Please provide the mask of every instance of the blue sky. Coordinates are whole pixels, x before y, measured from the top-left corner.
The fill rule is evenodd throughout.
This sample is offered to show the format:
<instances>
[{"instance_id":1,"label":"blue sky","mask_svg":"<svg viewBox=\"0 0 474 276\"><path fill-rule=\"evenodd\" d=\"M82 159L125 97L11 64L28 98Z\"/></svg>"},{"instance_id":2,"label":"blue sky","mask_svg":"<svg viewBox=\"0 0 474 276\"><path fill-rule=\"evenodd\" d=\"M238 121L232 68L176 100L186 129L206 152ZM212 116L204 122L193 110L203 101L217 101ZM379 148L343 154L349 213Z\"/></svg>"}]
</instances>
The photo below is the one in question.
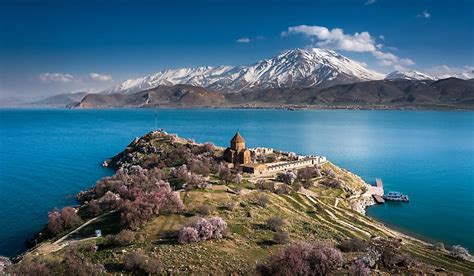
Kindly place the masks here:
<instances>
[{"instance_id":1,"label":"blue sky","mask_svg":"<svg viewBox=\"0 0 474 276\"><path fill-rule=\"evenodd\" d=\"M79 90L100 91L128 78L143 76L163 69L193 66L247 64L273 56L287 49L312 45L334 49L349 57L366 64L370 68L384 73L403 68L419 70L435 74L468 69L474 65L474 1L368 0L336 1L219 1L215 0L197 1L73 1L2 0L0 4L0 90L1 96L35 97Z\"/></svg>"}]
</instances>

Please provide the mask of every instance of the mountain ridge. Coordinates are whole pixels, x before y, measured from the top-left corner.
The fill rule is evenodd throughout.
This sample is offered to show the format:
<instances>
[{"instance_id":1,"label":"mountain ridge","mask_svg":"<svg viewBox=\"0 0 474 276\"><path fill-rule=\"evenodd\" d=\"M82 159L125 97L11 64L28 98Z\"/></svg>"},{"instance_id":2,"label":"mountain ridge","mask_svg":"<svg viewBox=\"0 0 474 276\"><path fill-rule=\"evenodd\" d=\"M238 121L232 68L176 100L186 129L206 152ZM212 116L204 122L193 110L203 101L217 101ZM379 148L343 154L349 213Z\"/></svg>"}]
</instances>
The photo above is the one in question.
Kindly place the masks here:
<instances>
[{"instance_id":1,"label":"mountain ridge","mask_svg":"<svg viewBox=\"0 0 474 276\"><path fill-rule=\"evenodd\" d=\"M388 80L398 80L402 79L407 80L435 80L438 78L418 71L412 70L409 70L405 71L395 71L390 73L386 75L385 79Z\"/></svg>"},{"instance_id":2,"label":"mountain ridge","mask_svg":"<svg viewBox=\"0 0 474 276\"><path fill-rule=\"evenodd\" d=\"M440 80L377 80L347 84L334 85L329 87L289 88L274 88L236 92L222 93L205 88L187 85L162 86L130 94L115 93L111 94L91 94L85 97L78 106L87 108L104 107L222 107L226 108L247 107L265 107L300 106L308 108L377 108L386 109L409 108L451 108L474 109L474 80L465 80L454 78Z\"/></svg>"},{"instance_id":3,"label":"mountain ridge","mask_svg":"<svg viewBox=\"0 0 474 276\"><path fill-rule=\"evenodd\" d=\"M368 69L357 62L350 59L331 50L318 48L304 49L298 48L286 51L281 54L271 58L262 60L248 66L229 66L186 68L164 70L152 75L140 78L127 80L103 92L105 94L120 93L129 94L161 85L168 85L185 84L203 87L222 92L238 92L246 90L254 90L276 88L302 88L318 86L325 87L341 84L371 80L383 79L384 75Z\"/></svg>"}]
</instances>

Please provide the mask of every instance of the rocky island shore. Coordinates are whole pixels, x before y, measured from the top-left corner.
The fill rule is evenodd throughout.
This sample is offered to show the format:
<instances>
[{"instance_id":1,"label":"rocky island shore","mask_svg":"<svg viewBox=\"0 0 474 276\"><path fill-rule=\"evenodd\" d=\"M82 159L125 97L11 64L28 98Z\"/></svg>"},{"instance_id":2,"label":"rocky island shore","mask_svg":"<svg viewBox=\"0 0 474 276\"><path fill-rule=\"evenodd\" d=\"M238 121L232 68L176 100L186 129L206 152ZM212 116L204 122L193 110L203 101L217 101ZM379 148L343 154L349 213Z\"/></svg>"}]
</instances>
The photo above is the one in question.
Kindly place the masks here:
<instances>
[{"instance_id":1,"label":"rocky island shore","mask_svg":"<svg viewBox=\"0 0 474 276\"><path fill-rule=\"evenodd\" d=\"M73 271L76 275L129 274L243 274L277 275L302 274L316 275L333 274L378 275L401 274L468 274L474 272L474 264L469 254L461 247L454 246L448 250L441 244L433 245L399 233L364 215L365 208L374 203L372 195L384 192L366 183L358 176L333 164L324 158L312 156L300 157L287 152L247 149L244 142L236 134L228 150L208 143L202 144L161 131L153 131L133 141L119 154L104 162L104 166L115 168L116 174L98 181L94 187L77 195L80 206L50 211L48 225L36 237L37 245L14 261L0 267L8 273L20 275L69 275ZM291 166L290 170L275 170L278 166Z\"/></svg>"}]
</instances>

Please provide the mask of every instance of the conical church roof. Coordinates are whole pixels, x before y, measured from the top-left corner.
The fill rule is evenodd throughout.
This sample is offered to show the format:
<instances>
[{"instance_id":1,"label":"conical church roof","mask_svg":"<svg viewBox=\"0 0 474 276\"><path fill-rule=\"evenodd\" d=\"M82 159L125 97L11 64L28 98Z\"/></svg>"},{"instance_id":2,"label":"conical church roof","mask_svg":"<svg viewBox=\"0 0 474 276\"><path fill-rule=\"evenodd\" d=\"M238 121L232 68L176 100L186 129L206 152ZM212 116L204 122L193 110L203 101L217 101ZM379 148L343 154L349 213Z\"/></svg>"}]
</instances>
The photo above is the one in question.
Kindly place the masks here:
<instances>
[{"instance_id":1,"label":"conical church roof","mask_svg":"<svg viewBox=\"0 0 474 276\"><path fill-rule=\"evenodd\" d=\"M243 137L241 136L239 132L237 132L232 139L231 142L240 143L244 143L245 141Z\"/></svg>"}]
</instances>

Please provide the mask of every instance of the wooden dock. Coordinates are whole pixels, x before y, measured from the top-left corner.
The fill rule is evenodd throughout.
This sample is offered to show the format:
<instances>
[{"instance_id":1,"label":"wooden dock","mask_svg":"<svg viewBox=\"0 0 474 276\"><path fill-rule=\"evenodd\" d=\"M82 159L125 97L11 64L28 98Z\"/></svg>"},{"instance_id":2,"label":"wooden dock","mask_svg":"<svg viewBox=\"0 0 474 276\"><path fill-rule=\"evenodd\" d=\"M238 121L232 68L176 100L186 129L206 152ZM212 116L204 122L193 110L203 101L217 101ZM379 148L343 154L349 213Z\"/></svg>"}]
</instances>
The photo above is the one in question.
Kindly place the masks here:
<instances>
[{"instance_id":1,"label":"wooden dock","mask_svg":"<svg viewBox=\"0 0 474 276\"><path fill-rule=\"evenodd\" d=\"M376 178L376 187L383 188L383 183L381 178Z\"/></svg>"},{"instance_id":2,"label":"wooden dock","mask_svg":"<svg viewBox=\"0 0 474 276\"><path fill-rule=\"evenodd\" d=\"M385 203L385 201L382 196L376 195L372 195L374 199L377 204L381 204Z\"/></svg>"}]
</instances>

